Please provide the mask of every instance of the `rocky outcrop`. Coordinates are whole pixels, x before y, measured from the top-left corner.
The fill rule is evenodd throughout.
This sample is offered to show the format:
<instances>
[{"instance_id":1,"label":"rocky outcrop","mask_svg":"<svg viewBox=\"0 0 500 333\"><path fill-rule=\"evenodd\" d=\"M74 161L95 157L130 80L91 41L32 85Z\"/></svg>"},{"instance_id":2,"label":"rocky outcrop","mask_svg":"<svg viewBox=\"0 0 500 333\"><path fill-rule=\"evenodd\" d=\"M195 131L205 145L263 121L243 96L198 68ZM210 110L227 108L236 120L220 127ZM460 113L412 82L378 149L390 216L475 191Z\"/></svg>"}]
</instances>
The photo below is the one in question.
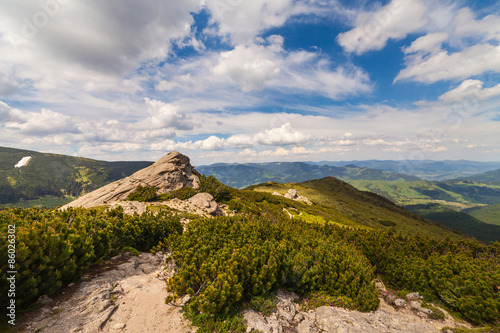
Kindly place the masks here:
<instances>
[{"instance_id":1,"label":"rocky outcrop","mask_svg":"<svg viewBox=\"0 0 500 333\"><path fill-rule=\"evenodd\" d=\"M445 320L430 320L427 316L429 310L415 305L419 310L413 308L403 309L395 309L382 299L379 307L376 311L368 312L350 311L342 308L329 306L322 306L310 311L301 311L299 305L293 301L299 297L293 293L279 290L276 295L276 310L267 317L255 311L247 309L241 312L247 322L248 332L282 333L286 332L307 333L348 332L354 333L377 332L389 332L438 333L445 327L471 327L457 323L451 316L447 315ZM423 313L420 309L424 309Z\"/></svg>"},{"instance_id":2,"label":"rocky outcrop","mask_svg":"<svg viewBox=\"0 0 500 333\"><path fill-rule=\"evenodd\" d=\"M213 216L217 216L222 214L217 203L214 199L213 196L208 193L198 193L192 197L187 200L188 202L197 207L206 210L207 213Z\"/></svg>"},{"instance_id":3,"label":"rocky outcrop","mask_svg":"<svg viewBox=\"0 0 500 333\"><path fill-rule=\"evenodd\" d=\"M174 190L187 186L199 189L199 179L194 168L191 166L189 158L184 155L174 151L166 155L150 166L138 171L130 176L102 187L77 199L61 208L64 209L71 207L82 207L87 208L105 205L119 201L126 200L127 196L136 189L138 185L146 186L155 188L158 194L168 193Z\"/></svg>"},{"instance_id":4,"label":"rocky outcrop","mask_svg":"<svg viewBox=\"0 0 500 333\"><path fill-rule=\"evenodd\" d=\"M287 193L283 195L277 192L273 192L272 195L281 196L282 196L288 199L296 201L304 202L309 205L310 205L314 204L307 198L303 196L298 196L297 190L293 189L289 189Z\"/></svg>"}]
</instances>

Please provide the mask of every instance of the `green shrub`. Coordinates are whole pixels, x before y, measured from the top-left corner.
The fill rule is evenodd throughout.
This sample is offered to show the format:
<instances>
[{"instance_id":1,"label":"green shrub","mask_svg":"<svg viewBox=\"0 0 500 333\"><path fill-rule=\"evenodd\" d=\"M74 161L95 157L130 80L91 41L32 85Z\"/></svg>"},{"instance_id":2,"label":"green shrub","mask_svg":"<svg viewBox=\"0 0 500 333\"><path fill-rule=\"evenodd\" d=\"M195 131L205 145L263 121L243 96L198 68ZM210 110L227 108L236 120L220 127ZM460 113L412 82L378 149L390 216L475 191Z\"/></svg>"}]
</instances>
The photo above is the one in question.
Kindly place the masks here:
<instances>
[{"instance_id":1,"label":"green shrub","mask_svg":"<svg viewBox=\"0 0 500 333\"><path fill-rule=\"evenodd\" d=\"M254 296L248 303L249 307L255 311L260 312L265 316L269 316L276 308L276 298L274 293L271 293L268 297L262 296Z\"/></svg>"},{"instance_id":2,"label":"green shrub","mask_svg":"<svg viewBox=\"0 0 500 333\"><path fill-rule=\"evenodd\" d=\"M340 307L352 310L358 310L358 304L354 302L351 298L344 296L331 296L324 292L320 292L311 294L306 297L301 299L300 302L301 309L304 311L314 310L315 309L322 306L331 306Z\"/></svg>"},{"instance_id":3,"label":"green shrub","mask_svg":"<svg viewBox=\"0 0 500 333\"><path fill-rule=\"evenodd\" d=\"M185 200L190 198L199 192L196 191L196 190L191 187L186 186L186 187L181 188L173 191L167 194L162 194L158 196L158 201L163 201L170 200L176 198L181 200Z\"/></svg>"},{"instance_id":4,"label":"green shrub","mask_svg":"<svg viewBox=\"0 0 500 333\"><path fill-rule=\"evenodd\" d=\"M157 192L155 188L147 186L138 185L134 191L130 193L127 197L127 200L132 201L146 202L151 201L155 201L157 198Z\"/></svg>"},{"instance_id":5,"label":"green shrub","mask_svg":"<svg viewBox=\"0 0 500 333\"><path fill-rule=\"evenodd\" d=\"M184 313L185 316L194 326L198 327L197 333L242 333L246 332L246 321L241 314L233 312L227 315L212 315L204 313L196 313L188 309Z\"/></svg>"}]
</instances>

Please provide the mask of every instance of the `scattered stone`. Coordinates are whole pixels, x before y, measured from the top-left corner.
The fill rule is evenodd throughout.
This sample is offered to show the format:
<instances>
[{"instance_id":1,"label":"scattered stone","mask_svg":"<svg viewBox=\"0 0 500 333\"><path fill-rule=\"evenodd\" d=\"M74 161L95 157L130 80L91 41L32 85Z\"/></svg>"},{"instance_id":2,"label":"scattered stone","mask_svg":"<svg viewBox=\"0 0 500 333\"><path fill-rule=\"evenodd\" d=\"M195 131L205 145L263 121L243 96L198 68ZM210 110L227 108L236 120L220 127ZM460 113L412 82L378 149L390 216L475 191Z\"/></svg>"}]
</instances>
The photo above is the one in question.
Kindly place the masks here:
<instances>
[{"instance_id":1,"label":"scattered stone","mask_svg":"<svg viewBox=\"0 0 500 333\"><path fill-rule=\"evenodd\" d=\"M409 293L406 295L406 299L410 301L413 300L420 300L424 298L425 297L421 296L418 292L411 292L413 293Z\"/></svg>"},{"instance_id":2,"label":"scattered stone","mask_svg":"<svg viewBox=\"0 0 500 333\"><path fill-rule=\"evenodd\" d=\"M397 299L394 301L394 305L399 308L406 307L407 303L405 300L401 299Z\"/></svg>"},{"instance_id":3,"label":"scattered stone","mask_svg":"<svg viewBox=\"0 0 500 333\"><path fill-rule=\"evenodd\" d=\"M126 324L122 323L117 323L113 325L112 328L112 329L116 330L120 330L125 328Z\"/></svg>"},{"instance_id":4,"label":"scattered stone","mask_svg":"<svg viewBox=\"0 0 500 333\"><path fill-rule=\"evenodd\" d=\"M180 305L182 306L186 306L189 302L191 300L191 296L189 295L185 295L181 301Z\"/></svg>"},{"instance_id":5,"label":"scattered stone","mask_svg":"<svg viewBox=\"0 0 500 333\"><path fill-rule=\"evenodd\" d=\"M379 280L375 280L375 285L380 295L381 294L385 294L387 291L387 290L384 283L383 282Z\"/></svg>"},{"instance_id":6,"label":"scattered stone","mask_svg":"<svg viewBox=\"0 0 500 333\"><path fill-rule=\"evenodd\" d=\"M277 192L273 192L272 195L279 196L283 197L283 195Z\"/></svg>"},{"instance_id":7,"label":"scattered stone","mask_svg":"<svg viewBox=\"0 0 500 333\"><path fill-rule=\"evenodd\" d=\"M43 295L38 298L37 302L40 303L44 305L51 303L53 301L50 297L46 295Z\"/></svg>"},{"instance_id":8,"label":"scattered stone","mask_svg":"<svg viewBox=\"0 0 500 333\"><path fill-rule=\"evenodd\" d=\"M199 193L188 199L188 202L200 208L205 209L207 210L210 215L216 216L221 215L221 212L217 203L214 199L213 196L208 193Z\"/></svg>"},{"instance_id":9,"label":"scattered stone","mask_svg":"<svg viewBox=\"0 0 500 333\"><path fill-rule=\"evenodd\" d=\"M294 200L297 201L304 202L309 205L310 205L314 204L307 198L303 196L299 196Z\"/></svg>"},{"instance_id":10,"label":"scattered stone","mask_svg":"<svg viewBox=\"0 0 500 333\"><path fill-rule=\"evenodd\" d=\"M76 284L72 282L73 283L69 283L67 287L71 288L72 287Z\"/></svg>"}]
</instances>

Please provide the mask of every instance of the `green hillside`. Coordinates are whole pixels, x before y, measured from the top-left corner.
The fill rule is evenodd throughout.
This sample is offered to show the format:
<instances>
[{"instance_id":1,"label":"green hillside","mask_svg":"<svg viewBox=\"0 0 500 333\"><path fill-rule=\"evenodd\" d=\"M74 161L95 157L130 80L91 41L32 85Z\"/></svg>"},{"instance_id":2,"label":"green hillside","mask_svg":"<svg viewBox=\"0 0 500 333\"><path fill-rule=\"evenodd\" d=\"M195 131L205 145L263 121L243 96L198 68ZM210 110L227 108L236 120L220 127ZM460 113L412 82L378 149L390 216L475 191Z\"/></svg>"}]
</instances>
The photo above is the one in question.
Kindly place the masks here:
<instances>
[{"instance_id":1,"label":"green hillside","mask_svg":"<svg viewBox=\"0 0 500 333\"><path fill-rule=\"evenodd\" d=\"M433 202L437 202L444 205L454 206L460 209L470 208L479 204L493 204L500 203L500 185L478 183L470 181L458 181L458 180L443 182L419 181L383 181L361 180L352 180L348 183L361 190L374 192L392 200L396 203L402 205L419 204Z\"/></svg>"},{"instance_id":2,"label":"green hillside","mask_svg":"<svg viewBox=\"0 0 500 333\"><path fill-rule=\"evenodd\" d=\"M474 217L483 222L500 226L500 204L491 205L476 207L464 210L464 212Z\"/></svg>"},{"instance_id":3,"label":"green hillside","mask_svg":"<svg viewBox=\"0 0 500 333\"><path fill-rule=\"evenodd\" d=\"M460 179L464 179L476 182L487 183L491 183L500 184L500 169L490 171L470 176L462 178Z\"/></svg>"},{"instance_id":4,"label":"green hillside","mask_svg":"<svg viewBox=\"0 0 500 333\"><path fill-rule=\"evenodd\" d=\"M460 212L437 204L426 204L422 205L410 205L405 207L405 208L426 218L458 231L465 235L475 238L483 242L500 241L500 225L488 224L479 219L464 212Z\"/></svg>"},{"instance_id":5,"label":"green hillside","mask_svg":"<svg viewBox=\"0 0 500 333\"><path fill-rule=\"evenodd\" d=\"M276 192L283 194L290 189L296 189L299 195L306 197L316 204L310 207L301 208L310 216L322 215L318 212L324 210L329 212L330 216L322 216L327 220L331 220L341 224L363 228L399 231L410 234L419 233L442 239L447 236L457 238L461 237L452 230L425 219L418 215L407 211L381 196L370 192L360 191L348 184L332 177L298 183L279 184L272 182L249 187L250 190L269 193Z\"/></svg>"},{"instance_id":6,"label":"green hillside","mask_svg":"<svg viewBox=\"0 0 500 333\"><path fill-rule=\"evenodd\" d=\"M417 177L374 169L349 165L340 167L323 165L313 165L308 163L298 162L274 162L270 163L226 164L222 163L206 166L196 167L201 174L212 175L227 185L237 188L244 188L251 185L272 181L281 183L292 182L300 182L327 177L334 177L344 180L355 180L359 179L372 180L403 181L420 180Z\"/></svg>"},{"instance_id":7,"label":"green hillside","mask_svg":"<svg viewBox=\"0 0 500 333\"><path fill-rule=\"evenodd\" d=\"M92 191L108 183L125 177L151 164L151 162L105 162L84 158L53 154L40 153L32 151L0 147L0 205L30 206L39 205L49 207L54 207L63 204L84 193ZM22 158L32 156L27 165L18 168L14 167Z\"/></svg>"}]
</instances>

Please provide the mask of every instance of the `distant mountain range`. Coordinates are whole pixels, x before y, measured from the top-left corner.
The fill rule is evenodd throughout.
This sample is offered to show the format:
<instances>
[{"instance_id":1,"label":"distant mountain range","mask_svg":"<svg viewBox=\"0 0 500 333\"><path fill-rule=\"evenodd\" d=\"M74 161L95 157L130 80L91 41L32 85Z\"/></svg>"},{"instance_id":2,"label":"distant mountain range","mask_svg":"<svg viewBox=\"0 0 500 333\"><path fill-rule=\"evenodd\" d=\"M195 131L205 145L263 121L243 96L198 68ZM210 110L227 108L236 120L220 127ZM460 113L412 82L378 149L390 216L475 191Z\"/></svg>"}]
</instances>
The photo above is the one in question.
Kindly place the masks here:
<instances>
[{"instance_id":1,"label":"distant mountain range","mask_svg":"<svg viewBox=\"0 0 500 333\"><path fill-rule=\"evenodd\" d=\"M348 165L340 167L337 166L317 165L301 162L272 162L266 163L228 164L222 163L197 167L198 172L208 175L213 175L222 182L230 186L237 188L243 188L252 185L270 181L282 183L293 182L300 182L327 177L334 177L345 181L350 180L373 180L396 181L414 181L420 179L414 176L363 167Z\"/></svg>"},{"instance_id":2,"label":"distant mountain range","mask_svg":"<svg viewBox=\"0 0 500 333\"><path fill-rule=\"evenodd\" d=\"M336 161L306 162L310 164L317 165L339 166L352 165L360 167L366 167L391 172L401 173L414 176L426 180L432 180L436 181L449 180L459 178L466 178L473 175L494 170L500 169L500 162L482 162L463 160L452 161L448 160L443 161L423 160L403 160L399 161L389 160L369 160L361 161L355 160L353 161Z\"/></svg>"}]
</instances>

